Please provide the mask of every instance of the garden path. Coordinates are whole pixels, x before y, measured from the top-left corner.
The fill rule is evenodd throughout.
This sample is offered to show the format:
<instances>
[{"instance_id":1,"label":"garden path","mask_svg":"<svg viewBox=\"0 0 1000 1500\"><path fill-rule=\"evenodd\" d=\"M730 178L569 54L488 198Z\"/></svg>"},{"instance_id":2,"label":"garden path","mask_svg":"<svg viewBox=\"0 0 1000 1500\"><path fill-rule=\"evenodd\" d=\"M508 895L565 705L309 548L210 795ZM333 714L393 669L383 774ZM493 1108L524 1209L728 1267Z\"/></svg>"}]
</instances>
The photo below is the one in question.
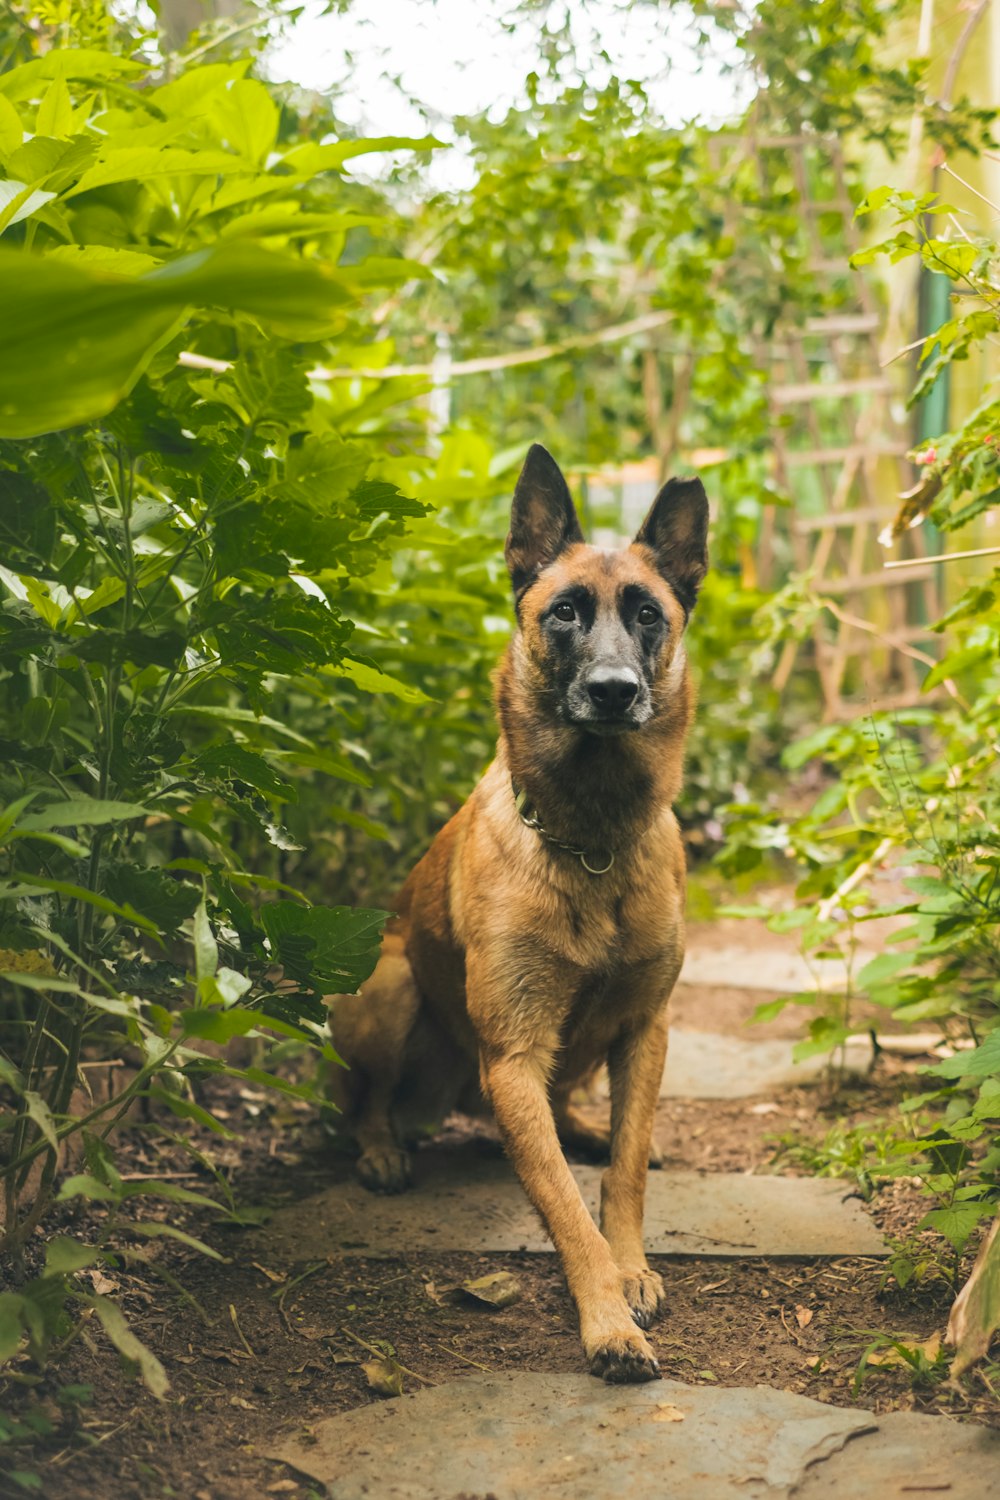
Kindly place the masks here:
<instances>
[{"instance_id":1,"label":"garden path","mask_svg":"<svg viewBox=\"0 0 1000 1500\"><path fill-rule=\"evenodd\" d=\"M666 1380L640 1387L609 1387L584 1374L525 1372L470 1374L318 1421L304 1437L287 1435L267 1455L324 1485L331 1500L609 1500L626 1494L644 1500L669 1494L694 1500L851 1500L862 1492L884 1497L934 1493L956 1500L980 1500L1000 1466L1000 1434L937 1417L847 1409L763 1385L716 1387ZM334 1253L379 1259L407 1250L551 1253L551 1246L505 1162L482 1139L429 1145L417 1154L414 1192L395 1199L378 1199L344 1182L279 1210L257 1237L259 1251L275 1267ZM864 1207L839 1181L667 1170L649 1174L646 1241L652 1254L714 1258L884 1256L886 1246ZM741 1026L762 998L801 987L811 979L787 944L759 927L721 934L718 923L694 931L677 1004L666 1096L709 1099L760 1096L799 1081L791 1057L793 1021L781 1019L763 1041L747 1040ZM596 1207L600 1169L577 1165L573 1170L590 1207ZM848 1062L860 1071L871 1058L861 1047ZM835 985L841 976L829 967L822 982Z\"/></svg>"}]
</instances>

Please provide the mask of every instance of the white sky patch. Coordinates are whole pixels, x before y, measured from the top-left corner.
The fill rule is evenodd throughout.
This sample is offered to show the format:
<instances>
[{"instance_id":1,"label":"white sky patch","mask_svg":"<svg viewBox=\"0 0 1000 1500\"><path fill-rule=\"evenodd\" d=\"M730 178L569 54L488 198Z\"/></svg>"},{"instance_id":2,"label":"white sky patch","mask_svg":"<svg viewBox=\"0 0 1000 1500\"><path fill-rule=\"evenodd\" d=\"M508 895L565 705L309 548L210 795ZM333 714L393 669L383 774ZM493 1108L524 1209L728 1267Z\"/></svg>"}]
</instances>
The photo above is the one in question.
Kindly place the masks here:
<instances>
[{"instance_id":1,"label":"white sky patch","mask_svg":"<svg viewBox=\"0 0 1000 1500\"><path fill-rule=\"evenodd\" d=\"M366 136L436 134L441 140L455 139L446 122L454 115L488 113L498 119L513 105L524 102L526 76L540 67L534 25L523 19L510 28L503 26L500 6L488 7L473 0L356 0L346 15L323 14L322 0L307 0L302 14L268 55L267 72L276 80L294 82L319 92L334 91L338 116ZM745 73L725 71L739 61L736 49L720 35L718 54L698 58L694 52L683 12L643 6L622 7L621 0L568 0L584 76L599 88L612 76L643 82L655 113L672 127L694 119L716 123L737 114L749 100L750 88ZM462 189L475 178L471 161L461 146L434 153L427 172L434 189ZM378 159L370 157L358 165L367 174L379 172Z\"/></svg>"}]
</instances>

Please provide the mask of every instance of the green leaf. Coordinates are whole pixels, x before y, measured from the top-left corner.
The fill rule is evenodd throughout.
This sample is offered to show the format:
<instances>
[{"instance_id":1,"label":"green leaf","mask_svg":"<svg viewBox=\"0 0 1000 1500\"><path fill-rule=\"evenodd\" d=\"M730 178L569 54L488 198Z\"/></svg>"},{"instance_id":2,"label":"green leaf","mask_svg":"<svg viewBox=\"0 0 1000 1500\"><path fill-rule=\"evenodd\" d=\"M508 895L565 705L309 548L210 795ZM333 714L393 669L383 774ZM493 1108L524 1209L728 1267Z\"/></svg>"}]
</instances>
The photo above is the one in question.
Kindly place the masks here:
<instances>
[{"instance_id":1,"label":"green leaf","mask_svg":"<svg viewBox=\"0 0 1000 1500\"><path fill-rule=\"evenodd\" d=\"M381 930L389 914L383 911L348 908L304 907L291 902L277 902L262 906L260 917L271 944L275 960L282 965L288 975L307 987L327 992L355 990L372 973L380 950Z\"/></svg>"},{"instance_id":2,"label":"green leaf","mask_svg":"<svg viewBox=\"0 0 1000 1500\"><path fill-rule=\"evenodd\" d=\"M0 1292L0 1364L5 1364L18 1352L24 1335L24 1324L22 1314L24 1299L18 1294L8 1291Z\"/></svg>"},{"instance_id":3,"label":"green leaf","mask_svg":"<svg viewBox=\"0 0 1000 1500\"><path fill-rule=\"evenodd\" d=\"M280 113L267 88L259 80L243 78L234 82L217 97L212 108L212 124L229 146L256 166L262 166L276 143Z\"/></svg>"},{"instance_id":4,"label":"green leaf","mask_svg":"<svg viewBox=\"0 0 1000 1500\"><path fill-rule=\"evenodd\" d=\"M43 1276L48 1277L73 1273L93 1264L98 1259L100 1252L92 1246L84 1245L66 1236L58 1235L47 1245Z\"/></svg>"},{"instance_id":5,"label":"green leaf","mask_svg":"<svg viewBox=\"0 0 1000 1500\"><path fill-rule=\"evenodd\" d=\"M953 1056L925 1069L929 1074L950 1078L983 1078L994 1075L1000 1075L1000 1026L987 1035L982 1043L973 1049L960 1051Z\"/></svg>"},{"instance_id":6,"label":"green leaf","mask_svg":"<svg viewBox=\"0 0 1000 1500\"><path fill-rule=\"evenodd\" d=\"M881 953L867 963L857 975L857 987L863 991L894 977L913 963L912 956L906 952L900 953Z\"/></svg>"},{"instance_id":7,"label":"green leaf","mask_svg":"<svg viewBox=\"0 0 1000 1500\"><path fill-rule=\"evenodd\" d=\"M5 229L30 217L54 198L55 194L39 189L15 179L0 181L0 234Z\"/></svg>"},{"instance_id":8,"label":"green leaf","mask_svg":"<svg viewBox=\"0 0 1000 1500\"><path fill-rule=\"evenodd\" d=\"M17 826L21 830L28 831L79 826L100 826L147 816L149 811L146 807L137 804L92 798L75 798L51 804L19 820Z\"/></svg>"},{"instance_id":9,"label":"green leaf","mask_svg":"<svg viewBox=\"0 0 1000 1500\"><path fill-rule=\"evenodd\" d=\"M160 149L139 146L115 151L83 173L75 185L62 195L64 201L86 192L116 184L155 179L164 176L200 176L217 177L246 170L246 164L237 157L226 152L207 149L196 151L167 147Z\"/></svg>"},{"instance_id":10,"label":"green leaf","mask_svg":"<svg viewBox=\"0 0 1000 1500\"><path fill-rule=\"evenodd\" d=\"M230 1264L229 1259L202 1241L172 1225L160 1222L134 1222L129 1225L130 1231L146 1238L155 1238L168 1237L176 1240L223 1264Z\"/></svg>"},{"instance_id":11,"label":"green leaf","mask_svg":"<svg viewBox=\"0 0 1000 1500\"><path fill-rule=\"evenodd\" d=\"M918 1224L917 1229L931 1228L938 1232L950 1243L957 1253L961 1253L977 1225L986 1217L992 1217L996 1211L996 1205L990 1201L958 1204L930 1211Z\"/></svg>"},{"instance_id":12,"label":"green leaf","mask_svg":"<svg viewBox=\"0 0 1000 1500\"><path fill-rule=\"evenodd\" d=\"M20 116L7 97L0 91L0 157L5 157L18 148L23 140L23 128Z\"/></svg>"},{"instance_id":13,"label":"green leaf","mask_svg":"<svg viewBox=\"0 0 1000 1500\"><path fill-rule=\"evenodd\" d=\"M218 967L219 949L211 927L204 898L203 897L195 912L194 919L193 938L195 961L195 972L199 985L214 976Z\"/></svg>"},{"instance_id":14,"label":"green leaf","mask_svg":"<svg viewBox=\"0 0 1000 1500\"><path fill-rule=\"evenodd\" d=\"M35 128L36 134L48 137L58 138L67 136L71 132L73 116L73 107L64 77L57 77L50 84L43 97L37 111Z\"/></svg>"},{"instance_id":15,"label":"green leaf","mask_svg":"<svg viewBox=\"0 0 1000 1500\"><path fill-rule=\"evenodd\" d=\"M177 1118L192 1120L217 1134L229 1139L237 1139L238 1135L204 1108L185 1096L177 1093L170 1089L153 1085L149 1090L150 1098L163 1103Z\"/></svg>"},{"instance_id":16,"label":"green leaf","mask_svg":"<svg viewBox=\"0 0 1000 1500\"><path fill-rule=\"evenodd\" d=\"M182 1188L177 1185L154 1179L128 1183L125 1187L122 1197L129 1199L148 1196L209 1209L218 1212L221 1208L220 1204L205 1194Z\"/></svg>"},{"instance_id":17,"label":"green leaf","mask_svg":"<svg viewBox=\"0 0 1000 1500\"><path fill-rule=\"evenodd\" d=\"M325 669L329 674L347 679L364 692L373 693L386 693L408 703L427 703L432 701L420 688L403 682L369 663L346 657L340 663Z\"/></svg>"},{"instance_id":18,"label":"green leaf","mask_svg":"<svg viewBox=\"0 0 1000 1500\"><path fill-rule=\"evenodd\" d=\"M58 78L97 81L135 77L147 70L144 64L99 49L54 47L42 57L27 62L0 75L0 94L10 99L29 99L41 92L39 85L46 81Z\"/></svg>"},{"instance_id":19,"label":"green leaf","mask_svg":"<svg viewBox=\"0 0 1000 1500\"><path fill-rule=\"evenodd\" d=\"M27 253L0 250L0 436L27 437L102 417L128 393L155 353L197 306L217 306L258 316L290 332L316 336L331 327L331 317L348 295L319 263L281 256L238 242L191 254L138 278L129 279ZM31 361L22 359L24 348L31 348Z\"/></svg>"},{"instance_id":20,"label":"green leaf","mask_svg":"<svg viewBox=\"0 0 1000 1500\"><path fill-rule=\"evenodd\" d=\"M890 186L879 186L869 192L855 210L856 218L883 208L896 191Z\"/></svg>"},{"instance_id":21,"label":"green leaf","mask_svg":"<svg viewBox=\"0 0 1000 1500\"><path fill-rule=\"evenodd\" d=\"M26 894L34 894L36 889L46 890L80 901L108 914L119 917L155 938L159 936L157 926L125 903L119 904L74 883L19 871L18 876L19 883L0 881L0 900L16 898Z\"/></svg>"},{"instance_id":22,"label":"green leaf","mask_svg":"<svg viewBox=\"0 0 1000 1500\"><path fill-rule=\"evenodd\" d=\"M24 1108L54 1152L58 1150L58 1141L55 1122L47 1102L34 1090L25 1090L23 1094Z\"/></svg>"},{"instance_id":23,"label":"green leaf","mask_svg":"<svg viewBox=\"0 0 1000 1500\"><path fill-rule=\"evenodd\" d=\"M231 1006L222 1010L210 1007L189 1009L181 1013L181 1021L185 1036L193 1036L223 1044L227 1043L235 1037L246 1035L253 1030L272 1031L296 1040L313 1040L301 1029L259 1010Z\"/></svg>"},{"instance_id":24,"label":"green leaf","mask_svg":"<svg viewBox=\"0 0 1000 1500\"><path fill-rule=\"evenodd\" d=\"M57 1195L57 1201L65 1201L77 1197L106 1202L118 1202L122 1196L120 1190L100 1181L92 1175L84 1173L71 1176L63 1182Z\"/></svg>"},{"instance_id":25,"label":"green leaf","mask_svg":"<svg viewBox=\"0 0 1000 1500\"><path fill-rule=\"evenodd\" d=\"M123 1356L137 1364L144 1383L155 1398L162 1401L169 1387L169 1380L161 1363L148 1347L141 1342L127 1325L123 1314L116 1304L107 1297L93 1296L86 1299L94 1309L111 1342Z\"/></svg>"},{"instance_id":26,"label":"green leaf","mask_svg":"<svg viewBox=\"0 0 1000 1500\"><path fill-rule=\"evenodd\" d=\"M283 802L293 802L298 799L294 785L280 776L262 756L240 745L231 743L211 746L200 754L194 764L198 770L209 775L238 779L265 795Z\"/></svg>"}]
</instances>

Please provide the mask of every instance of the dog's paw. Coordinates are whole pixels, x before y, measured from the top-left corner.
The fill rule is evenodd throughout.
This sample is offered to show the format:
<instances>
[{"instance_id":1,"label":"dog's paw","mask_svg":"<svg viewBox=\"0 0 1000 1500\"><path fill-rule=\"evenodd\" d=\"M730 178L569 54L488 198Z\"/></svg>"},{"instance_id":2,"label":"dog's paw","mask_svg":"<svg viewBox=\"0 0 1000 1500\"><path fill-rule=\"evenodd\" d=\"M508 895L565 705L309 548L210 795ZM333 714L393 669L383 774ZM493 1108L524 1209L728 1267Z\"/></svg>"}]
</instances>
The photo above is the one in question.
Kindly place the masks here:
<instances>
[{"instance_id":1,"label":"dog's paw","mask_svg":"<svg viewBox=\"0 0 1000 1500\"><path fill-rule=\"evenodd\" d=\"M394 1147L371 1147L362 1152L356 1163L357 1176L363 1185L371 1191L388 1194L404 1192L411 1185L410 1156L404 1151Z\"/></svg>"},{"instance_id":2,"label":"dog's paw","mask_svg":"<svg viewBox=\"0 0 1000 1500\"><path fill-rule=\"evenodd\" d=\"M661 1276L646 1266L636 1271L623 1273L623 1292L634 1319L640 1328L647 1329L664 1307L666 1300L666 1292Z\"/></svg>"},{"instance_id":3,"label":"dog's paw","mask_svg":"<svg viewBox=\"0 0 1000 1500\"><path fill-rule=\"evenodd\" d=\"M588 1350L591 1373L609 1383L642 1383L660 1378L660 1369L651 1347L638 1330L631 1330L625 1333L603 1338L594 1348Z\"/></svg>"}]
</instances>

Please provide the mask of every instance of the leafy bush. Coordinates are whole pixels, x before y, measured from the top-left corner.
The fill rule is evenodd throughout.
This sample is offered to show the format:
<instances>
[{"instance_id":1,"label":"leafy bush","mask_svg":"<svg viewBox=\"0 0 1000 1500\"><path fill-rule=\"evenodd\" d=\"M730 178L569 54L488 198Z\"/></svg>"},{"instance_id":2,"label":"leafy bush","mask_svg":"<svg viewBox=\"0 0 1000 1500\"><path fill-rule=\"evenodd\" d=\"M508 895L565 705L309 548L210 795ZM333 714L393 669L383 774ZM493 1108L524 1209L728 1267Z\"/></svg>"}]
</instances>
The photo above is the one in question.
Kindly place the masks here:
<instances>
[{"instance_id":1,"label":"leafy bush","mask_svg":"<svg viewBox=\"0 0 1000 1500\"><path fill-rule=\"evenodd\" d=\"M790 999L817 1007L802 1052L831 1051L864 1026L850 1002L860 992L904 1023L938 1023L956 1051L927 1070L929 1089L911 1103L939 1103L941 1123L902 1146L935 1202L922 1226L938 1231L959 1256L983 1221L994 1216L1000 1193L1000 784L997 775L1000 728L1000 567L969 586L935 628L943 638L944 652L925 677L924 690L939 689L934 705L825 726L787 749L783 761L790 772L819 761L828 775L825 790L805 813L777 820L762 804L731 809L723 866L732 870L751 868L777 847L804 867L797 911L781 919L800 928L804 947L817 955L851 956L865 921L888 916L911 918L849 983L847 993L824 1001L808 993ZM895 234L855 258L864 264L883 252L896 259L918 256L927 267L976 297L956 298L956 314L924 341L919 355L925 368L912 399L996 331L1000 309L993 276L1000 248L990 236L960 230L953 239L931 232L934 217L954 213L937 199L883 189L870 193L859 213L892 207L898 216ZM965 526L1000 499L1000 454L996 451L1000 401L992 388L959 427L920 446L925 478L905 499L887 541L928 514L946 534ZM897 866L907 897L886 899L878 880L887 865ZM769 1017L786 1001L762 1008Z\"/></svg>"},{"instance_id":2,"label":"leafy bush","mask_svg":"<svg viewBox=\"0 0 1000 1500\"><path fill-rule=\"evenodd\" d=\"M239 61L183 66L167 81L135 58L89 46L44 52L0 74L0 281L4 303L0 323L0 800L0 1079L5 1097L3 1249L18 1260L51 1202L67 1147L83 1167L59 1192L115 1206L115 1223L146 1194L178 1197L171 1183L121 1184L108 1145L114 1126L140 1096L178 1118L213 1124L193 1090L199 1077L221 1072L289 1091L305 1090L267 1067L274 1041L310 1043L326 1059L324 994L355 988L375 964L383 911L314 904L285 877L296 843L286 825L305 787L367 784L369 774L342 743L357 692L420 694L389 678L367 653L359 606L375 606L383 635L395 610L391 549L428 507L387 478L385 444L358 430L358 411L310 372L320 363L356 359L366 303L422 271L390 253L395 220L360 213L342 164L362 151L429 143L299 139L278 98ZM0 1296L0 1360L27 1344L37 1358L64 1332L74 1273L97 1251L57 1239L40 1278ZM89 1298L108 1335L159 1391L165 1381L106 1298ZM86 1099L78 1085L89 1064L124 1050L132 1069L108 1096ZM258 1039L254 1067L235 1068L223 1044L239 1036ZM133 1232L180 1234L136 1220Z\"/></svg>"}]
</instances>

